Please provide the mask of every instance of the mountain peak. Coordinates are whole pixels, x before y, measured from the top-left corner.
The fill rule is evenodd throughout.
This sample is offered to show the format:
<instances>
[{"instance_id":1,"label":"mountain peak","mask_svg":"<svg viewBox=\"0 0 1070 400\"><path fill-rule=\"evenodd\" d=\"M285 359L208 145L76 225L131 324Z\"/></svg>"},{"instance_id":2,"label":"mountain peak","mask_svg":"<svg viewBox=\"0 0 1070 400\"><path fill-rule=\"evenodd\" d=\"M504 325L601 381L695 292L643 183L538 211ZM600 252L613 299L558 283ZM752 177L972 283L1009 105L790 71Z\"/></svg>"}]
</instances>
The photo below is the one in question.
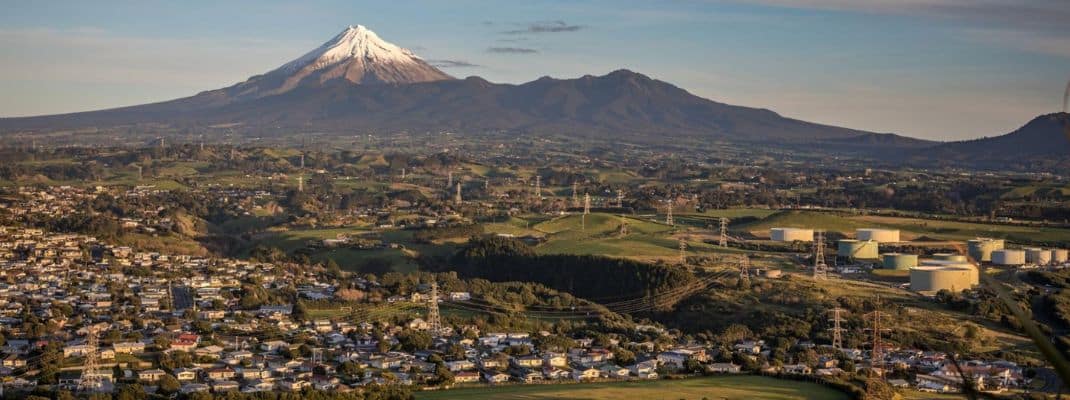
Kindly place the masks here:
<instances>
[{"instance_id":1,"label":"mountain peak","mask_svg":"<svg viewBox=\"0 0 1070 400\"><path fill-rule=\"evenodd\" d=\"M410 63L416 60L423 60L410 51L381 39L375 32L362 25L350 25L333 38L314 50L284 65L280 69L286 71L293 71L309 67L316 69L325 68L350 59L363 59L374 62Z\"/></svg>"},{"instance_id":2,"label":"mountain peak","mask_svg":"<svg viewBox=\"0 0 1070 400\"><path fill-rule=\"evenodd\" d=\"M226 89L225 97L231 99L241 99L256 98L284 93L299 87L320 86L330 81L343 81L352 84L405 84L454 79L453 77L432 66L412 52L380 38L375 32L362 25L350 25L332 38L313 50L265 74L257 76Z\"/></svg>"}]
</instances>

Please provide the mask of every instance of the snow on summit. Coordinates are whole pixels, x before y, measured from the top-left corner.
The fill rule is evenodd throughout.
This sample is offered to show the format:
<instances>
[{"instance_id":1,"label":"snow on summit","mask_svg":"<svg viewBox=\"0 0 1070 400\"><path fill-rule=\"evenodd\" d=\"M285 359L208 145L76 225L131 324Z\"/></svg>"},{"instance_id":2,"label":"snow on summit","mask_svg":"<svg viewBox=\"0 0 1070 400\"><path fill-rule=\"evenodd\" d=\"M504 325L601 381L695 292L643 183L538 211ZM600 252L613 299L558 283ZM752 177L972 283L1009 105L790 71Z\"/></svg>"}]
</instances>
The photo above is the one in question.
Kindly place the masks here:
<instances>
[{"instance_id":1,"label":"snow on summit","mask_svg":"<svg viewBox=\"0 0 1070 400\"><path fill-rule=\"evenodd\" d=\"M350 26L333 38L316 49L284 65L279 69L291 71L305 67L311 67L315 69L323 68L348 59L358 58L375 62L408 63L421 60L417 55L408 50L383 40L374 32L362 25Z\"/></svg>"},{"instance_id":2,"label":"snow on summit","mask_svg":"<svg viewBox=\"0 0 1070 400\"><path fill-rule=\"evenodd\" d=\"M449 75L430 65L410 51L382 39L371 30L361 25L348 27L334 37L308 53L266 74L255 76L246 81L225 89L223 97L233 99L256 98L284 93L299 87L320 86L335 82L345 82L362 85L381 84L404 84L455 79Z\"/></svg>"}]
</instances>

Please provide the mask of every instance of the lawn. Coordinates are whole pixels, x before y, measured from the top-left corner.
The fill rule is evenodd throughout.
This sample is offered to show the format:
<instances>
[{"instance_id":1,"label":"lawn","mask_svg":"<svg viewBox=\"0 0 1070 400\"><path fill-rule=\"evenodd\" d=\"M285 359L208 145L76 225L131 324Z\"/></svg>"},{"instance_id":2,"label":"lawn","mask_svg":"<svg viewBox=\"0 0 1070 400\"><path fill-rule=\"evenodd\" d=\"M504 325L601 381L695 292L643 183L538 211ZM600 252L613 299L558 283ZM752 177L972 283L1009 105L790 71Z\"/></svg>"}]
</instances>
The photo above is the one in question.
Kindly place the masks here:
<instances>
[{"instance_id":1,"label":"lawn","mask_svg":"<svg viewBox=\"0 0 1070 400\"><path fill-rule=\"evenodd\" d=\"M480 388L471 388L437 391L417 392L416 396L418 400L462 399L493 399L497 400L520 399L587 399L591 400L648 399L676 400L681 399L746 399L769 400L804 399L848 399L846 394L817 384L756 376L723 376L676 380L666 380L635 382L619 382L553 385L516 385Z\"/></svg>"}]
</instances>

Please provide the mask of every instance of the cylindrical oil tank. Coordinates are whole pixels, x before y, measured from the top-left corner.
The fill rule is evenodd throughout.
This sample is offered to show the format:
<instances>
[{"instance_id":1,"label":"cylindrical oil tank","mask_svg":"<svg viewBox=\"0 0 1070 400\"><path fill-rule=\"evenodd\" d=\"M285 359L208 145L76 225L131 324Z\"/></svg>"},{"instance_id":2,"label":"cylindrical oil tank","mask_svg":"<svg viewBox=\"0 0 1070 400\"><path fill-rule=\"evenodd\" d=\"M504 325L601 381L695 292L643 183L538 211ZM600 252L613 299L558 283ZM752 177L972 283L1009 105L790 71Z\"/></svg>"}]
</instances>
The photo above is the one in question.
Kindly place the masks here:
<instances>
[{"instance_id":1,"label":"cylindrical oil tank","mask_svg":"<svg viewBox=\"0 0 1070 400\"><path fill-rule=\"evenodd\" d=\"M838 242L838 250L837 254L839 257L846 258L868 260L879 259L878 243L874 241L864 241L845 239Z\"/></svg>"},{"instance_id":2,"label":"cylindrical oil tank","mask_svg":"<svg viewBox=\"0 0 1070 400\"><path fill-rule=\"evenodd\" d=\"M995 250L1003 249L1004 245L1004 241L1000 239L978 238L980 239L972 239L968 241L968 252L971 258L977 262L984 262L991 261L991 252Z\"/></svg>"},{"instance_id":3,"label":"cylindrical oil tank","mask_svg":"<svg viewBox=\"0 0 1070 400\"><path fill-rule=\"evenodd\" d=\"M908 270L918 265L918 256L913 254L891 253L887 253L883 255L883 269Z\"/></svg>"},{"instance_id":4,"label":"cylindrical oil tank","mask_svg":"<svg viewBox=\"0 0 1070 400\"><path fill-rule=\"evenodd\" d=\"M968 264L950 264L948 265L932 265L915 267L910 270L910 285L912 290L924 293L931 294L945 289L956 292L971 288L977 284L979 275L975 266Z\"/></svg>"},{"instance_id":5,"label":"cylindrical oil tank","mask_svg":"<svg viewBox=\"0 0 1070 400\"><path fill-rule=\"evenodd\" d=\"M1051 263L1051 252L1047 250L1039 248L1025 248L1025 254L1026 262L1037 265L1047 265Z\"/></svg>"},{"instance_id":6,"label":"cylindrical oil tank","mask_svg":"<svg viewBox=\"0 0 1070 400\"><path fill-rule=\"evenodd\" d=\"M814 232L812 229L796 228L772 228L770 231L770 236L773 241L786 242L801 241L808 242L812 242L814 237Z\"/></svg>"},{"instance_id":7,"label":"cylindrical oil tank","mask_svg":"<svg viewBox=\"0 0 1070 400\"><path fill-rule=\"evenodd\" d=\"M1068 251L1065 249L1051 249L1052 256L1051 256L1053 264L1060 264L1068 262Z\"/></svg>"},{"instance_id":8,"label":"cylindrical oil tank","mask_svg":"<svg viewBox=\"0 0 1070 400\"><path fill-rule=\"evenodd\" d=\"M960 254L946 253L935 253L930 256L936 260L950 261L961 262L966 262L967 260L966 256Z\"/></svg>"},{"instance_id":9,"label":"cylindrical oil tank","mask_svg":"<svg viewBox=\"0 0 1070 400\"><path fill-rule=\"evenodd\" d=\"M994 250L991 255L991 262L996 265L1013 266L1022 265L1026 263L1027 254L1026 251L1015 249L1001 249L999 250Z\"/></svg>"},{"instance_id":10,"label":"cylindrical oil tank","mask_svg":"<svg viewBox=\"0 0 1070 400\"><path fill-rule=\"evenodd\" d=\"M880 243L891 243L900 241L900 231L893 229L861 228L856 230L856 239L861 240L871 240Z\"/></svg>"}]
</instances>

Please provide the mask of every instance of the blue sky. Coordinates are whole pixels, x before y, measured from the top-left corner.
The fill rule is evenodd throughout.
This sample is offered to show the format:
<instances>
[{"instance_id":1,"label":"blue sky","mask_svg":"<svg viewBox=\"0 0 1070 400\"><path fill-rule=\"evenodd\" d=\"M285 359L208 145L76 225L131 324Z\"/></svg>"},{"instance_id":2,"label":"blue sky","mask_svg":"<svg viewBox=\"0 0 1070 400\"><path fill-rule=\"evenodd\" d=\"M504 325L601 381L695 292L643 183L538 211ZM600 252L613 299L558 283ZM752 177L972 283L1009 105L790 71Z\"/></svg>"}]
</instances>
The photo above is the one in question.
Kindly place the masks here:
<instances>
[{"instance_id":1,"label":"blue sky","mask_svg":"<svg viewBox=\"0 0 1070 400\"><path fill-rule=\"evenodd\" d=\"M874 131L945 140L992 136L1008 132L1040 114L1058 111L1070 67L1070 4L1064 0L958 0L520 1L346 1L292 2L256 1L33 1L3 1L0 17L0 117L81 111L171 99L229 85L277 67L328 40L349 24L363 24L388 40L442 65L453 76L479 75L496 82L524 82L546 75L562 78L604 74L618 68L628 68L674 84L715 101L771 109L789 117Z\"/></svg>"}]
</instances>

